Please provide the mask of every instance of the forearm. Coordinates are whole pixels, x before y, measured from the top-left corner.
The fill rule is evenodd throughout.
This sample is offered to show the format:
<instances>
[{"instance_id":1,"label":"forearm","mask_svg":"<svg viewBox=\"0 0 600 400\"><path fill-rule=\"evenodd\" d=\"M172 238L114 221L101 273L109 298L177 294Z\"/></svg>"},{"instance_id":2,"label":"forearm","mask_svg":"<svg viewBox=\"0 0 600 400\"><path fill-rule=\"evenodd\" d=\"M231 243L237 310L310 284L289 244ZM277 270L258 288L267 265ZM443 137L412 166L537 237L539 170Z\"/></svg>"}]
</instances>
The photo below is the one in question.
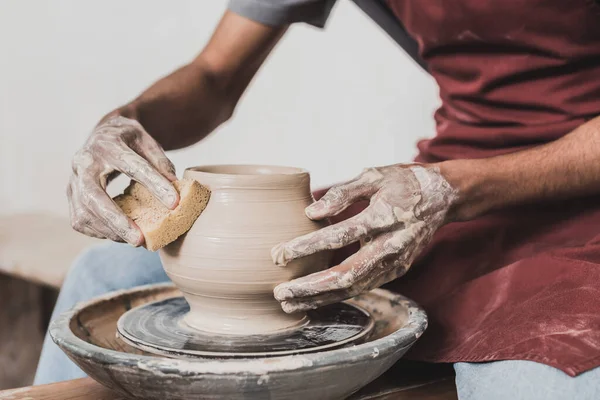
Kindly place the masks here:
<instances>
[{"instance_id":1,"label":"forearm","mask_svg":"<svg viewBox=\"0 0 600 400\"><path fill-rule=\"evenodd\" d=\"M166 150L170 150L182 148L197 142L207 135L220 124L228 119L235 104L235 99L228 95L222 87L220 82L207 71L190 64L183 67L166 77L158 81L133 101L113 111L102 119L101 123L112 117L119 115L139 121L149 134Z\"/></svg>"},{"instance_id":2,"label":"forearm","mask_svg":"<svg viewBox=\"0 0 600 400\"><path fill-rule=\"evenodd\" d=\"M450 220L468 220L493 210L516 205L573 198L600 193L600 116L584 124L562 138L551 143L516 153L479 160L455 160L439 163L440 170L452 186L458 190L459 197L450 214Z\"/></svg>"},{"instance_id":3,"label":"forearm","mask_svg":"<svg viewBox=\"0 0 600 400\"><path fill-rule=\"evenodd\" d=\"M103 118L101 122L118 115L138 120L150 135L166 150L178 149L198 142L231 116L238 101L251 80L283 33L286 28L276 28L265 26L228 12L224 16L210 41L200 55L188 64L156 82L133 101L113 111Z\"/></svg>"}]
</instances>

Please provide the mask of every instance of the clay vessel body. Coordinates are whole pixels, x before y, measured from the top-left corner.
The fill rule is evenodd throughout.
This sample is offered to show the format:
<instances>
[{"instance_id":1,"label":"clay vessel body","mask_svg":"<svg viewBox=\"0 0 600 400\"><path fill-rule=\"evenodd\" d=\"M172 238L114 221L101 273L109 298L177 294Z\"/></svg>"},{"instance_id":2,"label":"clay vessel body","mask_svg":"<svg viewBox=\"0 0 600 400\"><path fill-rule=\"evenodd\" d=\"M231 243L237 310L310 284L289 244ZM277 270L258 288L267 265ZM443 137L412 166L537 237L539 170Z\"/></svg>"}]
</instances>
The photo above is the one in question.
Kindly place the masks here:
<instances>
[{"instance_id":1,"label":"clay vessel body","mask_svg":"<svg viewBox=\"0 0 600 400\"><path fill-rule=\"evenodd\" d=\"M329 253L322 253L296 260L283 267L274 266L270 253L272 246L318 229L324 225L312 221L306 217L304 210L313 200L310 188L310 177L306 171L294 168L263 166L223 165L190 168L185 171L184 177L195 179L211 189L211 198L206 208L188 233L160 251L160 255L166 273L184 295L191 309L184 321L193 328L223 334L240 335L267 334L297 326L305 321L305 314L285 314L273 295L273 288L280 283L324 269L329 261Z\"/></svg>"}]
</instances>

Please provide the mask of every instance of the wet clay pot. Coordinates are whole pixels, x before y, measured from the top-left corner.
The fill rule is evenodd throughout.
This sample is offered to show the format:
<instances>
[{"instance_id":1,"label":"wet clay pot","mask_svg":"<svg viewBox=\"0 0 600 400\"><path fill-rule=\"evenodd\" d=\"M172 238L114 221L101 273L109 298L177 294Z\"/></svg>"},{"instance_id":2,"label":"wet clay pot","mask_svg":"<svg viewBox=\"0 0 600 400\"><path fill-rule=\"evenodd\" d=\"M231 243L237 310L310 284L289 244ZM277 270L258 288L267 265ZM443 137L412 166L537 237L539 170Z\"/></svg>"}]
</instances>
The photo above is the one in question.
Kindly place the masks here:
<instances>
[{"instance_id":1,"label":"wet clay pot","mask_svg":"<svg viewBox=\"0 0 600 400\"><path fill-rule=\"evenodd\" d=\"M241 335L268 334L295 327L305 322L305 313L285 314L273 295L273 288L280 283L324 269L329 261L329 254L323 253L296 260L283 267L274 266L270 253L272 246L318 229L323 226L307 218L304 210L312 201L309 173L299 168L244 165L222 165L190 168L185 171L184 177L194 179L211 189L211 198L206 208L188 233L160 251L160 255L166 273L184 295L190 306L190 311L184 320L191 328L222 334Z\"/></svg>"}]
</instances>

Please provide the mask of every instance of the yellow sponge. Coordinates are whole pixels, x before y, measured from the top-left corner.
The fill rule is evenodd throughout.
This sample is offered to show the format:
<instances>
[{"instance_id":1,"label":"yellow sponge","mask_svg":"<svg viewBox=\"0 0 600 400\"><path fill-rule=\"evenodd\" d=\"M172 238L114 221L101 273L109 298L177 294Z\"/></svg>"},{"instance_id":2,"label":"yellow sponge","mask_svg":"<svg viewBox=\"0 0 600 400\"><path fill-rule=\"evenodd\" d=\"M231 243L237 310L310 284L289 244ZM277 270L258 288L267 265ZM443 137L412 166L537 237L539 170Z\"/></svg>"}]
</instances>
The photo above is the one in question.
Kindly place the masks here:
<instances>
[{"instance_id":1,"label":"yellow sponge","mask_svg":"<svg viewBox=\"0 0 600 400\"><path fill-rule=\"evenodd\" d=\"M174 182L174 186L180 195L180 202L174 210L170 210L158 200L141 184L134 182L125 189L124 193L114 198L116 203L140 228L145 238L145 246L148 250L155 251L167 245L189 230L205 208L210 198L210 190L193 179L185 179Z\"/></svg>"}]
</instances>

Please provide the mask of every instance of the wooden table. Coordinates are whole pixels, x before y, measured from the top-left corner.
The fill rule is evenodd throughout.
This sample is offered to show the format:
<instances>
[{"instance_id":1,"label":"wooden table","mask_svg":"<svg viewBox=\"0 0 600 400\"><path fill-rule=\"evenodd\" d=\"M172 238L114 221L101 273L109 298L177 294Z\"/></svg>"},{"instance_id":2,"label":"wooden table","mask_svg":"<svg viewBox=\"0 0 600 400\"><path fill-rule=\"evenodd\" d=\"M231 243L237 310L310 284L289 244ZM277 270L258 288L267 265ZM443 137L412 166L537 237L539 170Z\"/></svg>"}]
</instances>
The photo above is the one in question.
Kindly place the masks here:
<instances>
[{"instance_id":1,"label":"wooden table","mask_svg":"<svg viewBox=\"0 0 600 400\"><path fill-rule=\"evenodd\" d=\"M406 400L410 399L433 400L456 400L457 396L452 371L448 366L434 366L403 362L397 364L381 377L354 395L348 400ZM28 387L4 391L0 391L0 400L90 400L127 400L102 386L89 378L83 378L54 384Z\"/></svg>"}]
</instances>

